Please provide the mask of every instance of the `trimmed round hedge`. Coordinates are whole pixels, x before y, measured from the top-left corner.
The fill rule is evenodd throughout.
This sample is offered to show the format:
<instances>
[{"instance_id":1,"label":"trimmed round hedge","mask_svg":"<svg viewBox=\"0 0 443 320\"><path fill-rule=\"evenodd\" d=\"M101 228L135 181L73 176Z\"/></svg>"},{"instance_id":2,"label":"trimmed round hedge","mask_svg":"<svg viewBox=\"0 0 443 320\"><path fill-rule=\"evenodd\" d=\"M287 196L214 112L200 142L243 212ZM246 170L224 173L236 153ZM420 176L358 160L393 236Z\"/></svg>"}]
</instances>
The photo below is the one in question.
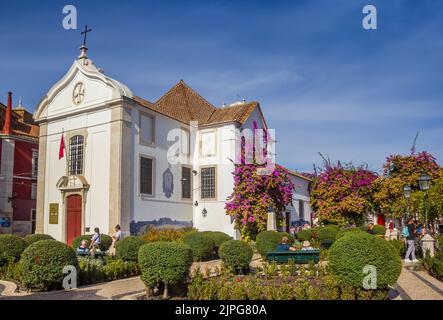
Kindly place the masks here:
<instances>
[{"instance_id":1,"label":"trimmed round hedge","mask_svg":"<svg viewBox=\"0 0 443 320\"><path fill-rule=\"evenodd\" d=\"M212 259L213 257L215 246L215 242L213 236L205 232L196 232L188 234L184 237L184 243L190 247L192 251L194 261L206 261Z\"/></svg>"},{"instance_id":2,"label":"trimmed round hedge","mask_svg":"<svg viewBox=\"0 0 443 320\"><path fill-rule=\"evenodd\" d=\"M4 265L12 260L12 262L19 260L20 256L27 246L26 241L21 238L17 236L8 234L0 234L0 266Z\"/></svg>"},{"instance_id":3,"label":"trimmed round hedge","mask_svg":"<svg viewBox=\"0 0 443 320\"><path fill-rule=\"evenodd\" d=\"M349 233L360 232L360 233L364 233L366 232L357 227L349 227L347 228L341 229L337 232L336 237L336 239L339 239L345 235Z\"/></svg>"},{"instance_id":4,"label":"trimmed round hedge","mask_svg":"<svg viewBox=\"0 0 443 320\"><path fill-rule=\"evenodd\" d=\"M129 237L125 237L121 240L116 242L116 257L122 259L126 261L137 261L138 259L138 252L141 246L145 244L147 242L140 237L136 236L127 236Z\"/></svg>"},{"instance_id":5,"label":"trimmed round hedge","mask_svg":"<svg viewBox=\"0 0 443 320\"><path fill-rule=\"evenodd\" d=\"M205 234L212 238L214 241L215 249L217 253L218 251L218 250L223 243L227 241L232 240L232 237L223 232L215 231L203 231L202 234Z\"/></svg>"},{"instance_id":6,"label":"trimmed round hedge","mask_svg":"<svg viewBox=\"0 0 443 320\"><path fill-rule=\"evenodd\" d=\"M268 230L269 231L264 231L258 234L256 238L256 247L258 252L264 257L266 256L267 252L271 251L276 250L277 246L281 243L281 241L284 236L288 237L290 245L293 243L294 239L289 233L284 232L280 232Z\"/></svg>"},{"instance_id":7,"label":"trimmed round hedge","mask_svg":"<svg viewBox=\"0 0 443 320\"><path fill-rule=\"evenodd\" d=\"M20 262L20 266L22 273L22 281L24 286L29 289L48 290L61 288L62 283L65 276L63 272L63 268L70 265L74 266L78 270L79 270L77 257L75 251L67 245L61 242L52 240L43 240L34 243L27 247L22 254Z\"/></svg>"},{"instance_id":8,"label":"trimmed round hedge","mask_svg":"<svg viewBox=\"0 0 443 320\"><path fill-rule=\"evenodd\" d=\"M52 236L45 234L32 234L25 236L25 238L24 239L28 246L35 242L43 240L55 240Z\"/></svg>"},{"instance_id":9,"label":"trimmed round hedge","mask_svg":"<svg viewBox=\"0 0 443 320\"><path fill-rule=\"evenodd\" d=\"M298 240L301 241L310 241L312 238L312 230L310 229L305 229L307 230L302 230L297 233L296 235Z\"/></svg>"},{"instance_id":10,"label":"trimmed round hedge","mask_svg":"<svg viewBox=\"0 0 443 320\"><path fill-rule=\"evenodd\" d=\"M373 230L375 235L382 235L384 236L386 232L386 227L382 225L374 225Z\"/></svg>"},{"instance_id":11,"label":"trimmed round hedge","mask_svg":"<svg viewBox=\"0 0 443 320\"><path fill-rule=\"evenodd\" d=\"M111 239L113 238L108 235L104 234L100 234L101 238L101 243L99 247L101 251L105 252L109 249L112 244L113 240ZM89 246L93 234L89 234L91 235L82 235L77 237L73 240L72 247L73 248L75 249L79 247L82 241L83 240L87 240Z\"/></svg>"},{"instance_id":12,"label":"trimmed round hedge","mask_svg":"<svg viewBox=\"0 0 443 320\"><path fill-rule=\"evenodd\" d=\"M401 259L397 251L392 244L385 240L360 231L361 232L350 233L345 236L340 238L333 244L329 250L329 265L331 272L337 279L345 284L358 288L363 287L363 279L368 275L362 272L365 266L371 265L375 267L377 272L377 289L384 289L391 285L395 284L400 274L402 266Z\"/></svg>"},{"instance_id":13,"label":"trimmed round hedge","mask_svg":"<svg viewBox=\"0 0 443 320\"><path fill-rule=\"evenodd\" d=\"M249 269L249 265L251 261L253 255L253 251L249 244L240 240L230 240L225 242L220 246L218 254L224 266L230 270L236 273L245 270Z\"/></svg>"},{"instance_id":14,"label":"trimmed round hedge","mask_svg":"<svg viewBox=\"0 0 443 320\"><path fill-rule=\"evenodd\" d=\"M319 240L322 242L334 242L336 238L337 232L338 234L338 229L334 227L330 226L325 226L327 227L322 227L317 230Z\"/></svg>"},{"instance_id":15,"label":"trimmed round hedge","mask_svg":"<svg viewBox=\"0 0 443 320\"><path fill-rule=\"evenodd\" d=\"M168 286L182 282L186 280L189 274L190 267L193 260L191 248L184 243L172 242L153 242L141 245L138 255L138 262L141 273L141 279L149 289L153 289L161 284L165 284L165 294L167 297L167 290Z\"/></svg>"}]
</instances>

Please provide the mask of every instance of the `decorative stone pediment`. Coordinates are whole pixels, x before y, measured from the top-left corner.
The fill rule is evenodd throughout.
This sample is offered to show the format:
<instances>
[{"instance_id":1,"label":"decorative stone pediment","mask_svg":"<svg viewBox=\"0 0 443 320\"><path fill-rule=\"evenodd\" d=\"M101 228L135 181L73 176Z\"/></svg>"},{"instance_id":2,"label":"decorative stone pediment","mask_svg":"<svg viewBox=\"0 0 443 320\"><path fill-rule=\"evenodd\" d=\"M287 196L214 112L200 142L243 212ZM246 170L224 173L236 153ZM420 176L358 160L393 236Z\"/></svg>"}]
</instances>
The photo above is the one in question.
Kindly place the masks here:
<instances>
[{"instance_id":1,"label":"decorative stone pediment","mask_svg":"<svg viewBox=\"0 0 443 320\"><path fill-rule=\"evenodd\" d=\"M133 94L128 87L104 74L103 70L97 68L89 58L82 58L75 61L64 77L53 86L43 98L35 111L34 118L38 123L47 120L81 112L86 112L101 106L104 107L122 99L124 97L132 98Z\"/></svg>"},{"instance_id":2,"label":"decorative stone pediment","mask_svg":"<svg viewBox=\"0 0 443 320\"><path fill-rule=\"evenodd\" d=\"M59 190L63 192L77 191L79 190L86 191L88 190L90 186L85 177L81 175L74 175L70 176L63 176L58 180L57 185L56 185Z\"/></svg>"}]
</instances>

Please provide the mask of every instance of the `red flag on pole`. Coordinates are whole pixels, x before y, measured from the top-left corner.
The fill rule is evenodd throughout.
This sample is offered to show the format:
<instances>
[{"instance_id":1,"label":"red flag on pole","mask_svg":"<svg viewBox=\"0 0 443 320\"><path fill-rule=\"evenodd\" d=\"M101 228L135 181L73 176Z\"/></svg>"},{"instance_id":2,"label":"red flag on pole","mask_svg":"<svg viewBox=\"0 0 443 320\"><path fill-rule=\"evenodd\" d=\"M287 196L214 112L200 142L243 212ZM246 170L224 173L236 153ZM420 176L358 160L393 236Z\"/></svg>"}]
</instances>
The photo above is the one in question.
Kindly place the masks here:
<instances>
[{"instance_id":1,"label":"red flag on pole","mask_svg":"<svg viewBox=\"0 0 443 320\"><path fill-rule=\"evenodd\" d=\"M63 158L64 156L65 147L64 134L62 133L60 144L59 151L59 160Z\"/></svg>"}]
</instances>

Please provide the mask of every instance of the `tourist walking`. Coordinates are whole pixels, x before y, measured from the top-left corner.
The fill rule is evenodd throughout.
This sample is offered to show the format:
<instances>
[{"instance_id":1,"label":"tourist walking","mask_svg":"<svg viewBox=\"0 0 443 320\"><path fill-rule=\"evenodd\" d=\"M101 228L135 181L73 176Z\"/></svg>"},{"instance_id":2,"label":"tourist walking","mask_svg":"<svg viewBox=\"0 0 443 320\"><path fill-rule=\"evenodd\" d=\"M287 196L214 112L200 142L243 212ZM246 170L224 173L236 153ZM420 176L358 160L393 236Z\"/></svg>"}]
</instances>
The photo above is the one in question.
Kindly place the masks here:
<instances>
[{"instance_id":1,"label":"tourist walking","mask_svg":"<svg viewBox=\"0 0 443 320\"><path fill-rule=\"evenodd\" d=\"M115 228L115 233L112 237L113 241L111 246L109 250L109 253L114 256L115 254L115 249L116 243L122 239L122 234L120 225L116 225Z\"/></svg>"},{"instance_id":2,"label":"tourist walking","mask_svg":"<svg viewBox=\"0 0 443 320\"><path fill-rule=\"evenodd\" d=\"M408 219L408 220L406 228L407 228L406 242L407 242L407 251L405 257L405 262L411 262L410 257L412 257L412 262L418 262L415 255L415 246L416 234L416 230L413 219L412 217Z\"/></svg>"},{"instance_id":3,"label":"tourist walking","mask_svg":"<svg viewBox=\"0 0 443 320\"><path fill-rule=\"evenodd\" d=\"M99 248L101 243L101 237L100 233L99 228L96 227L94 230L94 234L92 238L91 239L90 250L91 248L91 256L94 257L95 257L95 252L100 249Z\"/></svg>"}]
</instances>

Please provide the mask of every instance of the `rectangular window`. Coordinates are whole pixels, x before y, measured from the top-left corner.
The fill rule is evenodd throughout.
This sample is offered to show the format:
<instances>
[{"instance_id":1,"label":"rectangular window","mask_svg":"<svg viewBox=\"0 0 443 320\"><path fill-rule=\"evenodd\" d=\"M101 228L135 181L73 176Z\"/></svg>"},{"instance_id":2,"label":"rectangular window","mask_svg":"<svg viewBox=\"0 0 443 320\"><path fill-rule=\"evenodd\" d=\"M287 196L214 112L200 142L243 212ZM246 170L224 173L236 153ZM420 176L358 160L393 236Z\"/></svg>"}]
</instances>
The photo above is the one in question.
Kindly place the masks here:
<instances>
[{"instance_id":1,"label":"rectangular window","mask_svg":"<svg viewBox=\"0 0 443 320\"><path fill-rule=\"evenodd\" d=\"M33 234L35 233L36 225L36 209L31 209L31 233Z\"/></svg>"},{"instance_id":2,"label":"rectangular window","mask_svg":"<svg viewBox=\"0 0 443 320\"><path fill-rule=\"evenodd\" d=\"M38 152L37 150L33 150L32 153L32 177L33 179L37 179L38 173Z\"/></svg>"},{"instance_id":3,"label":"rectangular window","mask_svg":"<svg viewBox=\"0 0 443 320\"><path fill-rule=\"evenodd\" d=\"M140 133L139 131L140 137L139 137L141 145L142 144L149 145L153 145L155 142L155 124L154 117L145 114L141 114L140 117Z\"/></svg>"},{"instance_id":4,"label":"rectangular window","mask_svg":"<svg viewBox=\"0 0 443 320\"><path fill-rule=\"evenodd\" d=\"M300 219L304 219L304 202L300 200L299 201L299 215Z\"/></svg>"},{"instance_id":5,"label":"rectangular window","mask_svg":"<svg viewBox=\"0 0 443 320\"><path fill-rule=\"evenodd\" d=\"M144 157L140 157L140 193L146 195L153 195L153 159L148 158Z\"/></svg>"},{"instance_id":6,"label":"rectangular window","mask_svg":"<svg viewBox=\"0 0 443 320\"><path fill-rule=\"evenodd\" d=\"M204 156L214 156L216 153L216 132L214 131L209 131L207 132L202 132L201 135L201 155Z\"/></svg>"},{"instance_id":7,"label":"rectangular window","mask_svg":"<svg viewBox=\"0 0 443 320\"><path fill-rule=\"evenodd\" d=\"M31 199L34 200L37 198L37 185L36 183L32 183L31 190Z\"/></svg>"},{"instance_id":8,"label":"rectangular window","mask_svg":"<svg viewBox=\"0 0 443 320\"><path fill-rule=\"evenodd\" d=\"M191 168L187 167L182 167L182 198L185 199L191 199L191 189L192 183Z\"/></svg>"},{"instance_id":9,"label":"rectangular window","mask_svg":"<svg viewBox=\"0 0 443 320\"><path fill-rule=\"evenodd\" d=\"M201 169L201 198L204 199L212 199L216 198L216 168L214 167L207 167Z\"/></svg>"},{"instance_id":10,"label":"rectangular window","mask_svg":"<svg viewBox=\"0 0 443 320\"><path fill-rule=\"evenodd\" d=\"M69 175L83 175L83 169L84 147L84 137L80 135L77 135L69 139Z\"/></svg>"}]
</instances>

